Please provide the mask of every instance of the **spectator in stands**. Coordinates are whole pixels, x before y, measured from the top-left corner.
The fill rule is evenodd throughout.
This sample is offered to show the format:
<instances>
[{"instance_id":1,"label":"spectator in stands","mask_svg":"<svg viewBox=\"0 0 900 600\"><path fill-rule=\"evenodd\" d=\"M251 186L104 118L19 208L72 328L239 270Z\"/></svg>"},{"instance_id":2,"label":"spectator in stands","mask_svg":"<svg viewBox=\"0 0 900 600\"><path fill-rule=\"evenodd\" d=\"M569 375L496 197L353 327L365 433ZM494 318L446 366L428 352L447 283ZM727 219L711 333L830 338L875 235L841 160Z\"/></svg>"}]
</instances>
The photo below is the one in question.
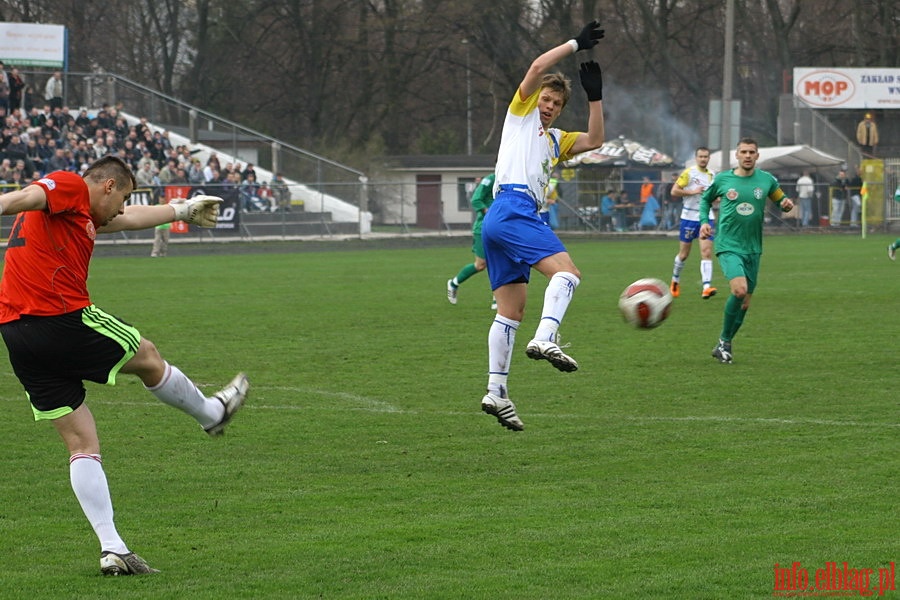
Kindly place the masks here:
<instances>
[{"instance_id":1,"label":"spectator in stands","mask_svg":"<svg viewBox=\"0 0 900 600\"><path fill-rule=\"evenodd\" d=\"M40 153L38 145L38 141L44 139L39 137L31 137L27 143L26 160L31 162L36 170L42 173L45 173L44 162L43 158Z\"/></svg>"},{"instance_id":2,"label":"spectator in stands","mask_svg":"<svg viewBox=\"0 0 900 600\"><path fill-rule=\"evenodd\" d=\"M49 159L53 156L55 148L55 142L53 142L53 147L50 146L48 139L42 136L36 136L38 154L40 158L40 163L42 167L42 172L47 173L47 166Z\"/></svg>"},{"instance_id":3,"label":"spectator in stands","mask_svg":"<svg viewBox=\"0 0 900 600\"><path fill-rule=\"evenodd\" d=\"M78 134L73 131L70 131L64 135L61 139L60 146L68 150L74 151L77 147L79 138Z\"/></svg>"},{"instance_id":4,"label":"spectator in stands","mask_svg":"<svg viewBox=\"0 0 900 600\"><path fill-rule=\"evenodd\" d=\"M44 97L52 109L52 108L57 107L61 108L63 103L63 88L62 71L55 71L47 81L45 86Z\"/></svg>"},{"instance_id":5,"label":"spectator in stands","mask_svg":"<svg viewBox=\"0 0 900 600\"><path fill-rule=\"evenodd\" d=\"M12 161L20 159L26 159L28 151L27 144L23 142L20 135L16 132L11 135L9 143L4 147L4 155Z\"/></svg>"},{"instance_id":6,"label":"spectator in stands","mask_svg":"<svg viewBox=\"0 0 900 600\"><path fill-rule=\"evenodd\" d=\"M4 63L0 60L0 105L6 112L8 115L10 108L10 104L9 100L10 94L10 84L7 72L6 72Z\"/></svg>"},{"instance_id":7,"label":"spectator in stands","mask_svg":"<svg viewBox=\"0 0 900 600\"><path fill-rule=\"evenodd\" d=\"M24 182L26 182L32 178L32 174L36 172L33 169L29 169L27 164L22 158L14 162L13 180ZM18 176L16 176L16 172L18 172Z\"/></svg>"},{"instance_id":8,"label":"spectator in stands","mask_svg":"<svg viewBox=\"0 0 900 600\"><path fill-rule=\"evenodd\" d=\"M60 135L61 139L65 139L69 137L69 135L75 132L76 125L75 124L75 119L69 114L63 114L56 118L56 119L60 129Z\"/></svg>"},{"instance_id":9,"label":"spectator in stands","mask_svg":"<svg viewBox=\"0 0 900 600\"><path fill-rule=\"evenodd\" d=\"M26 85L24 80L17 67L12 67L8 74L8 78L10 91L9 96L9 104L12 109L23 109L23 96Z\"/></svg>"},{"instance_id":10,"label":"spectator in stands","mask_svg":"<svg viewBox=\"0 0 900 600\"><path fill-rule=\"evenodd\" d=\"M134 169L137 169L137 164L141 157L140 151L136 148L131 140L125 140L124 144L121 145L123 159Z\"/></svg>"},{"instance_id":11,"label":"spectator in stands","mask_svg":"<svg viewBox=\"0 0 900 600\"><path fill-rule=\"evenodd\" d=\"M110 153L111 149L106 146L104 136L102 135L97 135L92 145L95 159L99 159L109 153Z\"/></svg>"},{"instance_id":12,"label":"spectator in stands","mask_svg":"<svg viewBox=\"0 0 900 600\"><path fill-rule=\"evenodd\" d=\"M75 120L77 125L82 127L86 127L90 124L92 120L88 113L87 109L82 107L78 115Z\"/></svg>"},{"instance_id":13,"label":"spectator in stands","mask_svg":"<svg viewBox=\"0 0 900 600\"><path fill-rule=\"evenodd\" d=\"M254 174L254 179L258 181L257 175L255 171L253 163L248 162L245 168L241 172L241 177L242 181L246 181L250 174Z\"/></svg>"},{"instance_id":14,"label":"spectator in stands","mask_svg":"<svg viewBox=\"0 0 900 600\"><path fill-rule=\"evenodd\" d=\"M157 166L151 155L150 151L145 148L142 153L142 157L138 161L137 166L138 170L143 169L145 164L150 164L155 167Z\"/></svg>"},{"instance_id":15,"label":"spectator in stands","mask_svg":"<svg viewBox=\"0 0 900 600\"><path fill-rule=\"evenodd\" d=\"M245 212L255 211L259 211L263 210L262 203L258 195L259 187L254 173L250 173L246 180L242 181L239 187L241 209ZM240 177L236 170L229 175L233 178Z\"/></svg>"},{"instance_id":16,"label":"spectator in stands","mask_svg":"<svg viewBox=\"0 0 900 600\"><path fill-rule=\"evenodd\" d=\"M135 174L135 178L138 188L152 188L159 185L159 181L155 169L155 164L152 160L148 162L143 162Z\"/></svg>"},{"instance_id":17,"label":"spectator in stands","mask_svg":"<svg viewBox=\"0 0 900 600\"><path fill-rule=\"evenodd\" d=\"M204 183L205 179L200 160L192 157L187 173L188 182L194 185L198 185Z\"/></svg>"},{"instance_id":18,"label":"spectator in stands","mask_svg":"<svg viewBox=\"0 0 900 600\"><path fill-rule=\"evenodd\" d=\"M290 211L291 205L291 195L287 184L285 181L281 172L276 172L274 177L271 182L270 186L273 192L274 197L278 207L282 210L286 211Z\"/></svg>"},{"instance_id":19,"label":"spectator in stands","mask_svg":"<svg viewBox=\"0 0 900 600\"><path fill-rule=\"evenodd\" d=\"M51 172L59 170L70 170L70 163L66 158L64 148L57 148L54 154L50 159L48 163L48 172Z\"/></svg>"},{"instance_id":20,"label":"spectator in stands","mask_svg":"<svg viewBox=\"0 0 900 600\"><path fill-rule=\"evenodd\" d=\"M55 120L52 116L48 116L41 127L41 135L51 138L56 141L60 139L60 130Z\"/></svg>"},{"instance_id":21,"label":"spectator in stands","mask_svg":"<svg viewBox=\"0 0 900 600\"><path fill-rule=\"evenodd\" d=\"M209 182L213 180L212 174L212 170L219 171L221 170L219 160L216 153L212 153L208 159L206 165L204 169L204 176L206 181Z\"/></svg>"},{"instance_id":22,"label":"spectator in stands","mask_svg":"<svg viewBox=\"0 0 900 600\"><path fill-rule=\"evenodd\" d=\"M110 129L114 126L115 122L110 116L108 104L104 104L98 112L97 114L98 124L100 128L106 129Z\"/></svg>"},{"instance_id":23,"label":"spectator in stands","mask_svg":"<svg viewBox=\"0 0 900 600\"><path fill-rule=\"evenodd\" d=\"M161 142L156 141L147 147L150 149L150 150L153 157L161 167L165 165L167 158L165 150Z\"/></svg>"},{"instance_id":24,"label":"spectator in stands","mask_svg":"<svg viewBox=\"0 0 900 600\"><path fill-rule=\"evenodd\" d=\"M89 164L94 161L93 153L87 146L87 140L83 139L78 139L78 142L75 146L75 148L72 152L74 156L75 160L78 164L85 163Z\"/></svg>"},{"instance_id":25,"label":"spectator in stands","mask_svg":"<svg viewBox=\"0 0 900 600\"><path fill-rule=\"evenodd\" d=\"M269 212L276 212L278 208L273 192L266 181L263 181L260 186L258 192L258 196L260 199L265 210Z\"/></svg>"},{"instance_id":26,"label":"spectator in stands","mask_svg":"<svg viewBox=\"0 0 900 600\"><path fill-rule=\"evenodd\" d=\"M204 183L209 184L215 184L220 183L220 173L216 165L213 163L207 165L204 169L204 176L205 180Z\"/></svg>"},{"instance_id":27,"label":"spectator in stands","mask_svg":"<svg viewBox=\"0 0 900 600\"><path fill-rule=\"evenodd\" d=\"M23 110L27 115L36 105L35 97L37 97L35 92L34 87L26 83L25 87L22 94L22 106Z\"/></svg>"},{"instance_id":28,"label":"spectator in stands","mask_svg":"<svg viewBox=\"0 0 900 600\"><path fill-rule=\"evenodd\" d=\"M24 170L18 169L14 169L9 173L9 178L6 182L10 185L13 185L21 187L27 185L28 181Z\"/></svg>"},{"instance_id":29,"label":"spectator in stands","mask_svg":"<svg viewBox=\"0 0 900 600\"><path fill-rule=\"evenodd\" d=\"M27 125L30 127L39 127L42 125L41 116L41 111L36 107L31 107L27 114Z\"/></svg>"},{"instance_id":30,"label":"spectator in stands","mask_svg":"<svg viewBox=\"0 0 900 600\"><path fill-rule=\"evenodd\" d=\"M176 175L177 165L175 159L168 159L163 165L159 172L159 176L160 182L164 185L170 184Z\"/></svg>"},{"instance_id":31,"label":"spectator in stands","mask_svg":"<svg viewBox=\"0 0 900 600\"><path fill-rule=\"evenodd\" d=\"M139 121L134 125L135 129L140 137L146 140L148 135L152 140L152 134L147 117L140 117Z\"/></svg>"},{"instance_id":32,"label":"spectator in stands","mask_svg":"<svg viewBox=\"0 0 900 600\"><path fill-rule=\"evenodd\" d=\"M118 144L114 134L110 130L106 130L105 137L105 145L109 148L110 154L121 147Z\"/></svg>"},{"instance_id":33,"label":"spectator in stands","mask_svg":"<svg viewBox=\"0 0 900 600\"><path fill-rule=\"evenodd\" d=\"M13 169L11 161L7 158L3 158L0 162L0 182L5 183L3 184L9 183L12 178Z\"/></svg>"},{"instance_id":34,"label":"spectator in stands","mask_svg":"<svg viewBox=\"0 0 900 600\"><path fill-rule=\"evenodd\" d=\"M115 124L113 130L116 136L117 140L122 141L128 138L131 131L124 117L119 117L115 120Z\"/></svg>"}]
</instances>

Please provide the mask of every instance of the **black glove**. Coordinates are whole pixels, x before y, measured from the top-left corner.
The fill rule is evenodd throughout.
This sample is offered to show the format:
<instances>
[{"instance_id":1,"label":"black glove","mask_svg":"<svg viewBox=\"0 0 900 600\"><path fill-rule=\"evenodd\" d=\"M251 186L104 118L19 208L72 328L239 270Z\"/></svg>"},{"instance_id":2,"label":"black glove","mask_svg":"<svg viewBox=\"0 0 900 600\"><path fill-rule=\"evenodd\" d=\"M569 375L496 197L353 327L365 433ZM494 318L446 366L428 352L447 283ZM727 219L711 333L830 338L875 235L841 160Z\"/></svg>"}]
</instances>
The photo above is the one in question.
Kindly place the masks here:
<instances>
[{"instance_id":1,"label":"black glove","mask_svg":"<svg viewBox=\"0 0 900 600\"><path fill-rule=\"evenodd\" d=\"M579 34L574 39L578 45L578 50L587 50L592 48L604 37L605 33L604 29L599 29L600 25L598 21L594 20L585 26Z\"/></svg>"},{"instance_id":2,"label":"black glove","mask_svg":"<svg viewBox=\"0 0 900 600\"><path fill-rule=\"evenodd\" d=\"M594 61L581 63L579 73L581 84L587 95L589 101L595 101L602 100L602 89L603 85L601 69L598 63Z\"/></svg>"}]
</instances>

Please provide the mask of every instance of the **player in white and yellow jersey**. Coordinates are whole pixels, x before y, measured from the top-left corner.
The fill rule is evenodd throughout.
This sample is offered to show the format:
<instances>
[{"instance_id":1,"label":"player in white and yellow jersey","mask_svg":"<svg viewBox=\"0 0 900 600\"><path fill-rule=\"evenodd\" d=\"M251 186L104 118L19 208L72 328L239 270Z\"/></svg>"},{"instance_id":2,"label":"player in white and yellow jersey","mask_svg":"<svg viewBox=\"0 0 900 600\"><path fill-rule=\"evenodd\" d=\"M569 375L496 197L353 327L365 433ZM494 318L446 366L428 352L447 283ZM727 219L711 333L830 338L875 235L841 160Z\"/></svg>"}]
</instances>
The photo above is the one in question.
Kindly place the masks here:
<instances>
[{"instance_id":1,"label":"player in white and yellow jersey","mask_svg":"<svg viewBox=\"0 0 900 600\"><path fill-rule=\"evenodd\" d=\"M699 237L700 223L699 205L702 193L713 181L714 173L707 168L710 158L710 150L705 147L698 147L695 152L696 164L684 170L673 185L672 196L681 197L683 202L679 231L679 251L675 258L670 286L673 297L680 296L680 275L691 250L693 240ZM713 269L712 261L714 236L699 241L701 256L700 269L703 288L700 297L707 299L715 295L717 291L711 284ZM711 209L709 215L711 227L715 227L714 215Z\"/></svg>"},{"instance_id":2,"label":"player in white and yellow jersey","mask_svg":"<svg viewBox=\"0 0 900 600\"><path fill-rule=\"evenodd\" d=\"M495 171L494 200L483 222L482 237L491 286L498 304L498 310L488 336L489 358L489 377L486 394L482 400L482 410L496 417L500 424L512 430L520 430L524 427L508 394L507 382L516 330L523 319L530 271L534 268L549 278L540 322L534 337L527 346L526 353L531 359L546 360L559 370L570 372L578 368L577 363L559 348L558 330L581 276L560 240L538 215L554 166L560 161L600 146L604 140L601 68L595 61L581 63L580 79L589 99L588 132L566 132L551 126L568 101L571 89L568 79L557 73L546 73L555 65L576 51L592 49L605 34L595 20L584 27L578 36L544 53L533 61L511 100L504 123Z\"/></svg>"}]
</instances>

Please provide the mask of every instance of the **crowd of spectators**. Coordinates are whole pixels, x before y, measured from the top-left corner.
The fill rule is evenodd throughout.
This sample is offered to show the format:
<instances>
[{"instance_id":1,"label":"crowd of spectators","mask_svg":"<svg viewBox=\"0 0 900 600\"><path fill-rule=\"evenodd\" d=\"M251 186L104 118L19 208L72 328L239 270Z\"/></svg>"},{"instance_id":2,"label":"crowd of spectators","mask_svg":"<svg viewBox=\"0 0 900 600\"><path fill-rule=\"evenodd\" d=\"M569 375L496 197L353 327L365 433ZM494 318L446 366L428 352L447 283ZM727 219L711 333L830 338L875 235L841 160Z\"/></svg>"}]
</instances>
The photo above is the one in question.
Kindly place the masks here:
<instances>
[{"instance_id":1,"label":"crowd of spectators","mask_svg":"<svg viewBox=\"0 0 900 600\"><path fill-rule=\"evenodd\" d=\"M159 188L164 185L211 185L223 190L238 189L244 211L273 211L285 205L286 186L278 185L279 175L269 187L268 182L258 183L253 164L227 163L223 166L214 152L204 166L189 145L173 144L167 131L154 130L143 117L132 125L120 114L121 108L105 105L93 114L84 108L74 111L65 106L53 106L48 102L39 107L34 105L28 112L20 108L5 109L0 103L0 117L4 126L0 143L0 184L22 186L52 171L63 170L83 173L91 162L108 154L117 155L132 167L139 187Z\"/></svg>"}]
</instances>

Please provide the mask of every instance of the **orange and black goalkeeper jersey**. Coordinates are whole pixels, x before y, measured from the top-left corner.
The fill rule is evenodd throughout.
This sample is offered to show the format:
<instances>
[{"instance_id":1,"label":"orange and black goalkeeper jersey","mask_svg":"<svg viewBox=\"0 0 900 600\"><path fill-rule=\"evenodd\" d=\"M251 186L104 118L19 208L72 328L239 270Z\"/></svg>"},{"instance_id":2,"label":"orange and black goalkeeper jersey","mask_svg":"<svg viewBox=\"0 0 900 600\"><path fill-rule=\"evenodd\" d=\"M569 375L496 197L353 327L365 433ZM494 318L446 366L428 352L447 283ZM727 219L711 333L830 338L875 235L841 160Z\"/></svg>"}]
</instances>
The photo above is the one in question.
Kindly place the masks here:
<instances>
[{"instance_id":1,"label":"orange and black goalkeeper jersey","mask_svg":"<svg viewBox=\"0 0 900 600\"><path fill-rule=\"evenodd\" d=\"M83 308L91 304L87 288L88 269L96 235L95 226L90 217L90 199L87 186L81 176L71 172L57 171L46 176L33 184L44 188L48 205L46 210L21 212L16 215L8 242L2 278L0 282L0 323L16 320L23 315L48 316L63 314Z\"/></svg>"}]
</instances>

